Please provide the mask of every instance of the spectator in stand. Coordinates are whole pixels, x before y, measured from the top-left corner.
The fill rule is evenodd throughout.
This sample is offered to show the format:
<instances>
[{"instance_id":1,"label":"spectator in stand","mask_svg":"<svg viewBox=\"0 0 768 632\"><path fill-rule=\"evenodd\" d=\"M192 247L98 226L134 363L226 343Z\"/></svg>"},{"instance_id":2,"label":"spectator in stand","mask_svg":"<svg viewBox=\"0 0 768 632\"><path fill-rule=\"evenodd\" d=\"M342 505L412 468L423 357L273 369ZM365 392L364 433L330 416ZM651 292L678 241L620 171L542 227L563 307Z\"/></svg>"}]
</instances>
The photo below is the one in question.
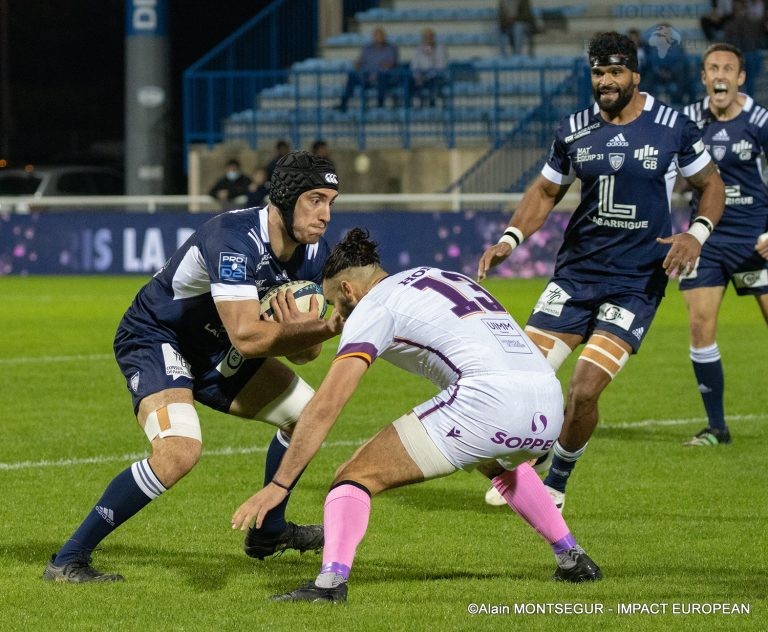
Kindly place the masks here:
<instances>
[{"instance_id":1,"label":"spectator in stand","mask_svg":"<svg viewBox=\"0 0 768 632\"><path fill-rule=\"evenodd\" d=\"M448 54L446 48L443 44L436 41L436 35L434 29L426 28L421 31L421 42L410 64L412 76L413 95L419 97L419 105L423 107L428 104L431 108L435 106L436 98L447 81Z\"/></svg>"},{"instance_id":2,"label":"spectator in stand","mask_svg":"<svg viewBox=\"0 0 768 632\"><path fill-rule=\"evenodd\" d=\"M739 48L742 52L745 64L746 79L743 85L743 92L751 96L755 97L755 81L761 71L762 61L761 49L765 47L764 14L764 4L761 0L749 2L745 0L734 0L732 17L723 30L723 41Z\"/></svg>"},{"instance_id":3,"label":"spectator in stand","mask_svg":"<svg viewBox=\"0 0 768 632\"><path fill-rule=\"evenodd\" d=\"M245 204L249 186L251 182L250 178L242 173L239 161L235 159L230 159L226 164L226 169L225 173L214 185L209 192L209 195L220 202L222 210L228 210Z\"/></svg>"},{"instance_id":4,"label":"spectator in stand","mask_svg":"<svg viewBox=\"0 0 768 632\"><path fill-rule=\"evenodd\" d=\"M282 139L277 141L275 148L275 154L271 161L266 165L267 179L271 179L275 167L280 159L287 155L291 151L291 147L288 141Z\"/></svg>"},{"instance_id":5,"label":"spectator in stand","mask_svg":"<svg viewBox=\"0 0 768 632\"><path fill-rule=\"evenodd\" d=\"M325 159L333 163L329 146L326 141L321 139L316 139L313 143L311 147L310 152L315 155Z\"/></svg>"},{"instance_id":6,"label":"spectator in stand","mask_svg":"<svg viewBox=\"0 0 768 632\"><path fill-rule=\"evenodd\" d=\"M252 180L248 187L246 208L261 207L265 205L268 192L267 182L268 180L266 168L260 167L255 169L252 175Z\"/></svg>"},{"instance_id":7,"label":"spectator in stand","mask_svg":"<svg viewBox=\"0 0 768 632\"><path fill-rule=\"evenodd\" d=\"M723 29L732 17L732 0L711 0L711 11L700 19L701 27L708 42L722 41L723 35Z\"/></svg>"},{"instance_id":8,"label":"spectator in stand","mask_svg":"<svg viewBox=\"0 0 768 632\"><path fill-rule=\"evenodd\" d=\"M367 88L376 87L378 107L383 107L386 96L397 79L391 71L398 65L398 49L387 41L386 31L380 27L376 27L372 33L372 41L363 47L360 55L355 63L355 69L348 74L346 86L340 103L337 109L346 112L348 101L353 95L357 87L361 88L363 99Z\"/></svg>"},{"instance_id":9,"label":"spectator in stand","mask_svg":"<svg viewBox=\"0 0 768 632\"><path fill-rule=\"evenodd\" d=\"M529 56L534 56L534 45L533 36L535 32L535 20L529 0L499 0L498 7L500 30L507 35L513 55L521 55L526 48Z\"/></svg>"}]
</instances>

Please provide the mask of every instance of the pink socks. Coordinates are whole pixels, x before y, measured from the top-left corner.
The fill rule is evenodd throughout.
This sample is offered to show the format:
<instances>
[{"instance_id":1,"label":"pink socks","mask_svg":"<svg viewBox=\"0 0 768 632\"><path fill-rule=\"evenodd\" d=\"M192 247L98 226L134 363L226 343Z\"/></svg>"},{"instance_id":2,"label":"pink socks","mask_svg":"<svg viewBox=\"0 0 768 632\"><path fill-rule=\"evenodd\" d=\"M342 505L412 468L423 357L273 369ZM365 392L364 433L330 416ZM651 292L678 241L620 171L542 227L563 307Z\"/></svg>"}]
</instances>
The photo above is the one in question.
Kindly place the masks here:
<instances>
[{"instance_id":1,"label":"pink socks","mask_svg":"<svg viewBox=\"0 0 768 632\"><path fill-rule=\"evenodd\" d=\"M555 553L561 553L577 544L571 535L569 529L562 516L552 501L544 485L529 463L522 463L511 471L507 471L493 479L492 483L514 511L533 527L552 547Z\"/></svg>"},{"instance_id":2,"label":"pink socks","mask_svg":"<svg viewBox=\"0 0 768 632\"><path fill-rule=\"evenodd\" d=\"M360 487L347 483L343 483L330 491L324 504L324 534L323 565L320 573L334 573L348 579L356 549L366 532L371 508L371 498L369 493Z\"/></svg>"}]
</instances>

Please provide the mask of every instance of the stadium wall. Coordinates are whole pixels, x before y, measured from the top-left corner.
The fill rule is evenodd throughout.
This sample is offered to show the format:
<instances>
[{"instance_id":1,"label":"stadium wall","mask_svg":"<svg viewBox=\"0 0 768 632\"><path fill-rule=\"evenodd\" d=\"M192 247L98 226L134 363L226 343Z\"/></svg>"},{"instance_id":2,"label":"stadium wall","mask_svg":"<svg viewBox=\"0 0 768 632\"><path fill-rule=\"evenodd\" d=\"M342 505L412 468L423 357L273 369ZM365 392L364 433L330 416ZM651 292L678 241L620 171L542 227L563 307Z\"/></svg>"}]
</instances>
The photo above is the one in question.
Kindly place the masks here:
<instances>
[{"instance_id":1,"label":"stadium wall","mask_svg":"<svg viewBox=\"0 0 768 632\"><path fill-rule=\"evenodd\" d=\"M7 214L0 216L0 275L20 275L137 274L149 276L159 269L180 244L184 242L198 226L212 217L214 213L146 213L84 212L68 211L24 214ZM380 210L373 212L335 212L326 239L333 245L350 229L357 226L368 228L381 246L382 262L386 270L395 271L421 265L436 266L476 276L478 258L485 247L497 240L507 223L509 214L501 211L417 212ZM510 259L493 272L506 277L538 277L550 275L568 217L568 213L553 213L541 229L514 251ZM677 228L687 225L687 210L679 209L673 215Z\"/></svg>"}]
</instances>

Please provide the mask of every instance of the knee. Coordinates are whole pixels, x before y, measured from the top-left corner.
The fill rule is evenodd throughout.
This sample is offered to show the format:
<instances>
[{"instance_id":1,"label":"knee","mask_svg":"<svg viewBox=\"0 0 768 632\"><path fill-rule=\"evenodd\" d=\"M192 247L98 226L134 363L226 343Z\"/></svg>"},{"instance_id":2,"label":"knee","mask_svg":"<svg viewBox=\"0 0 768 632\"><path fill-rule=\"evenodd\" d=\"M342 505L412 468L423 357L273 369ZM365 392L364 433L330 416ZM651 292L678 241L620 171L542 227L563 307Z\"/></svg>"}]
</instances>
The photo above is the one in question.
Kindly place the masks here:
<instances>
[{"instance_id":1,"label":"knee","mask_svg":"<svg viewBox=\"0 0 768 632\"><path fill-rule=\"evenodd\" d=\"M601 391L586 383L572 382L568 391L566 407L571 410L576 411L592 408L596 406Z\"/></svg>"},{"instance_id":2,"label":"knee","mask_svg":"<svg viewBox=\"0 0 768 632\"><path fill-rule=\"evenodd\" d=\"M179 437L167 437L165 438L157 438L153 443L153 449L150 464L163 485L170 487L192 470L199 460L202 452L202 443L194 439Z\"/></svg>"},{"instance_id":3,"label":"knee","mask_svg":"<svg viewBox=\"0 0 768 632\"><path fill-rule=\"evenodd\" d=\"M332 485L334 486L343 481L352 481L363 486L373 495L383 491L384 487L381 481L372 473L366 473L355 467L355 463L350 461L340 466L336 471Z\"/></svg>"}]
</instances>

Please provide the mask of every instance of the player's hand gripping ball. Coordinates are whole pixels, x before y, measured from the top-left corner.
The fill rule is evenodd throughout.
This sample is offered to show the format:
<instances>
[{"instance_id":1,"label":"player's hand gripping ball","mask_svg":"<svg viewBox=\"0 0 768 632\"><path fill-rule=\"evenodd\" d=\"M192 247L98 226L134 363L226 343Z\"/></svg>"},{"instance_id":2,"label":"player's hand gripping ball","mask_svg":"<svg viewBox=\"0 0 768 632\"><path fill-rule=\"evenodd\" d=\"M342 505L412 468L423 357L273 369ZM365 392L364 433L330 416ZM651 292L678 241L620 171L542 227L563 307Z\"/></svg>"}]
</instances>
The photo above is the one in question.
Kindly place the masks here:
<instances>
[{"instance_id":1,"label":"player's hand gripping ball","mask_svg":"<svg viewBox=\"0 0 768 632\"><path fill-rule=\"evenodd\" d=\"M275 297L278 293L290 290L293 294L298 309L303 312L309 312L311 304L311 297L315 296L319 307L320 317L324 317L327 307L327 303L323 294L322 289L319 285L314 282L303 280L289 282L272 289L263 296L260 301L261 311L263 316L271 320L273 319L273 310L270 304L271 299Z\"/></svg>"}]
</instances>

